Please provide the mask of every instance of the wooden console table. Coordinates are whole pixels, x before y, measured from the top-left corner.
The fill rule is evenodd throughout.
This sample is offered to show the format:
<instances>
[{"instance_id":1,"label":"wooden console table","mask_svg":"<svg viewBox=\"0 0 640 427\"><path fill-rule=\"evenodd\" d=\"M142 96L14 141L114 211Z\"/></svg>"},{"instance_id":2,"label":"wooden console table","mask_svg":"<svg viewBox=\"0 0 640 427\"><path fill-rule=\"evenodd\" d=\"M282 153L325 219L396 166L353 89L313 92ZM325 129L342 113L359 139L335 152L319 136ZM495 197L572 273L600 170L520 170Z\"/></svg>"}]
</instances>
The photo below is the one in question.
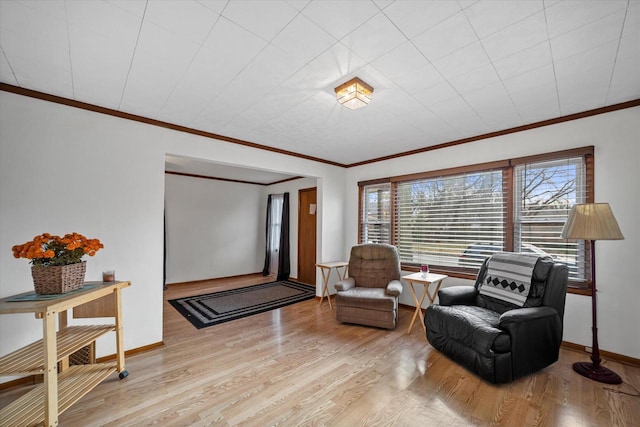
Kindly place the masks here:
<instances>
[{"instance_id":1,"label":"wooden console table","mask_svg":"<svg viewBox=\"0 0 640 427\"><path fill-rule=\"evenodd\" d=\"M42 424L49 426L58 426L58 415L67 409L114 372L118 372L121 379L127 376L124 359L121 289L130 286L130 282L86 282L83 288L58 297L47 299L33 299L33 291L0 299L0 314L34 313L37 318L42 319L44 338L0 358L0 375L43 375L45 382L0 410L0 424L8 426ZM83 365L69 366L69 355L88 345L94 347L96 338L115 330L117 351L116 362L94 363ZM73 309L73 318L115 317L115 325L67 326L67 309ZM56 319L58 323L58 332L56 332Z\"/></svg>"}]
</instances>

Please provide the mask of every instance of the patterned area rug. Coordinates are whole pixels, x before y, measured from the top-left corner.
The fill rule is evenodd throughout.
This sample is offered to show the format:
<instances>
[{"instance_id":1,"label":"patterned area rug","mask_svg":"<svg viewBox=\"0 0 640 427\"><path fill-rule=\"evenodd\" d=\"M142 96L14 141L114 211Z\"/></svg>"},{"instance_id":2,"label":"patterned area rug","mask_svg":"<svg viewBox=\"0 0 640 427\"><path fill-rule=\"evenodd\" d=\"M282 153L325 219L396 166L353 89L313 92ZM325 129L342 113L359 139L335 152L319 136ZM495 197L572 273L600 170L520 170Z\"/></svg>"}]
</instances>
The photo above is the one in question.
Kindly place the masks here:
<instances>
[{"instance_id":1,"label":"patterned area rug","mask_svg":"<svg viewBox=\"0 0 640 427\"><path fill-rule=\"evenodd\" d=\"M198 329L218 324L275 309L310 299L315 298L315 287L290 281L277 281L268 283L201 295L170 300L168 302Z\"/></svg>"}]
</instances>

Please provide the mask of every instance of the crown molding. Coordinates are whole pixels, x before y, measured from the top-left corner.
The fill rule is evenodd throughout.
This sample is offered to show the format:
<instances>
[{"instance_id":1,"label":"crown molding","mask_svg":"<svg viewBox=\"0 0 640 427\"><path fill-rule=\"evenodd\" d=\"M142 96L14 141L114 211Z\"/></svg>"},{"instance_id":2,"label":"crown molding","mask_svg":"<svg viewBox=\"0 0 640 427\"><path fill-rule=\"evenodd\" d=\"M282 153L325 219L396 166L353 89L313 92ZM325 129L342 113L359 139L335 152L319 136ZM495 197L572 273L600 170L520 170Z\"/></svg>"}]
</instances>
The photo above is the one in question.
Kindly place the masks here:
<instances>
[{"instance_id":1,"label":"crown molding","mask_svg":"<svg viewBox=\"0 0 640 427\"><path fill-rule=\"evenodd\" d=\"M165 128L208 138L281 154L345 168L355 167L445 148L524 131L620 110L640 106L640 99L636 99L625 102L528 124L502 130L456 140L394 154L371 159L349 164L344 164L328 160L263 145L217 134L170 123L103 107L37 91L23 88L0 82L0 90L73 107Z\"/></svg>"}]
</instances>

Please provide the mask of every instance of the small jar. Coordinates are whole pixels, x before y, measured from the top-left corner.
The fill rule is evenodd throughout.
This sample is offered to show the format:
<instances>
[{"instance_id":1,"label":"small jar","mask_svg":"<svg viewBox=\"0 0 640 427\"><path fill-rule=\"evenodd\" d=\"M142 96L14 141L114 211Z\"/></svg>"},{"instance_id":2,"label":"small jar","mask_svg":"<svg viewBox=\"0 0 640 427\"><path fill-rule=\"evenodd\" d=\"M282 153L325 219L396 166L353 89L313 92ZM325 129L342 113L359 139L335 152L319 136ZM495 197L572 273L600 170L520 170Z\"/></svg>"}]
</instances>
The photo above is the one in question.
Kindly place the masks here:
<instances>
[{"instance_id":1,"label":"small jar","mask_svg":"<svg viewBox=\"0 0 640 427\"><path fill-rule=\"evenodd\" d=\"M115 271L113 270L107 270L103 272L103 282L115 282Z\"/></svg>"},{"instance_id":2,"label":"small jar","mask_svg":"<svg viewBox=\"0 0 640 427\"><path fill-rule=\"evenodd\" d=\"M429 272L429 266L426 264L422 264L420 267L421 276L424 278L426 278Z\"/></svg>"}]
</instances>

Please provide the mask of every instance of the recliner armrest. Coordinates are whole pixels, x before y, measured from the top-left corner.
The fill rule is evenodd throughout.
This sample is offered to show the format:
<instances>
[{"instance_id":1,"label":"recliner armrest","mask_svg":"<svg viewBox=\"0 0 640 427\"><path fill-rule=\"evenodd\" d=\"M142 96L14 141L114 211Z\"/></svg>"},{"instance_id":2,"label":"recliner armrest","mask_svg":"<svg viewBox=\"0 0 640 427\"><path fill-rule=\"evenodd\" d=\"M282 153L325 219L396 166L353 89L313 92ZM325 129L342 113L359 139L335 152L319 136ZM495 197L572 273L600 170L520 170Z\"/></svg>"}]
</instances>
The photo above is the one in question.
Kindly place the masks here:
<instances>
[{"instance_id":1,"label":"recliner armrest","mask_svg":"<svg viewBox=\"0 0 640 427\"><path fill-rule=\"evenodd\" d=\"M355 280L353 277L349 277L337 282L336 282L334 286L337 291L345 291L355 287Z\"/></svg>"},{"instance_id":2,"label":"recliner armrest","mask_svg":"<svg viewBox=\"0 0 640 427\"><path fill-rule=\"evenodd\" d=\"M454 286L441 289L438 291L439 304L444 306L457 305L474 305L475 299L478 294L477 289L473 286L466 286L462 285L460 286Z\"/></svg>"},{"instance_id":3,"label":"recliner armrest","mask_svg":"<svg viewBox=\"0 0 640 427\"><path fill-rule=\"evenodd\" d=\"M554 308L546 306L522 308L507 311L500 316L499 328L508 333L511 339L512 366L513 378L517 378L542 368L558 360L559 351L562 340L562 321L558 313Z\"/></svg>"},{"instance_id":4,"label":"recliner armrest","mask_svg":"<svg viewBox=\"0 0 640 427\"><path fill-rule=\"evenodd\" d=\"M521 308L510 310L504 313L500 316L499 325L500 329L508 329L511 324L549 317L554 317L558 315L557 311L551 307L542 306L538 307Z\"/></svg>"},{"instance_id":5,"label":"recliner armrest","mask_svg":"<svg viewBox=\"0 0 640 427\"><path fill-rule=\"evenodd\" d=\"M391 280L385 289L385 293L388 295L397 297L401 295L403 288L402 283L398 280Z\"/></svg>"}]
</instances>

